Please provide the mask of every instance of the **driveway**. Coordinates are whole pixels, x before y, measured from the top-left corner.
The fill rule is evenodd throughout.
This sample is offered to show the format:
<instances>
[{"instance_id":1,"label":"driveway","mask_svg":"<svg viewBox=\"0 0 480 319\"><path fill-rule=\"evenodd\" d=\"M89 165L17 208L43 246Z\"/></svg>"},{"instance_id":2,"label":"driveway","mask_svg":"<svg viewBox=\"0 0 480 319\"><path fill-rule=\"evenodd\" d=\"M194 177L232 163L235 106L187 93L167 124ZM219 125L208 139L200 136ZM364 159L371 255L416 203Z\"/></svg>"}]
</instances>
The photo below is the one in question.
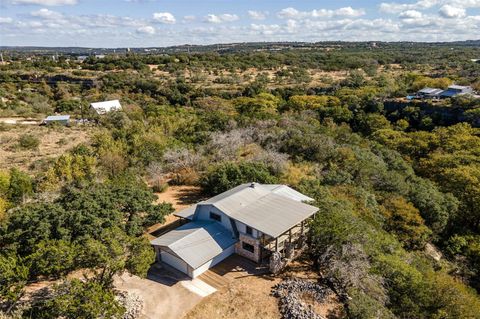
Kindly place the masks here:
<instances>
[{"instance_id":1,"label":"driveway","mask_svg":"<svg viewBox=\"0 0 480 319\"><path fill-rule=\"evenodd\" d=\"M114 284L117 289L127 291L138 295L142 298L144 303L141 318L148 319L180 319L204 297L216 291L214 288L199 279L190 279L179 272L167 266L160 264L155 264L149 271L148 278L144 279L124 273L114 279Z\"/></svg>"}]
</instances>

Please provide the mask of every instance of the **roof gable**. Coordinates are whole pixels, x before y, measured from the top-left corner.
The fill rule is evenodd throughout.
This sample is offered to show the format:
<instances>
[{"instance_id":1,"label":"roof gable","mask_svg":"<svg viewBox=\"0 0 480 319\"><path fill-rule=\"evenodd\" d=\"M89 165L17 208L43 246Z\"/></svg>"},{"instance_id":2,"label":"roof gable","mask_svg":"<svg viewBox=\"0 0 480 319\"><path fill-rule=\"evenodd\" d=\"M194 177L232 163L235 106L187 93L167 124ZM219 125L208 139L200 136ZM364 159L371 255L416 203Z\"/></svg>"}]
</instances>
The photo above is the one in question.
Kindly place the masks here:
<instances>
[{"instance_id":1,"label":"roof gable","mask_svg":"<svg viewBox=\"0 0 480 319\"><path fill-rule=\"evenodd\" d=\"M236 243L236 239L232 237L231 232L219 224L214 222L202 221L194 221L179 227L151 241L152 245L167 247L190 266L195 269L204 264L219 254L225 249Z\"/></svg>"}]
</instances>

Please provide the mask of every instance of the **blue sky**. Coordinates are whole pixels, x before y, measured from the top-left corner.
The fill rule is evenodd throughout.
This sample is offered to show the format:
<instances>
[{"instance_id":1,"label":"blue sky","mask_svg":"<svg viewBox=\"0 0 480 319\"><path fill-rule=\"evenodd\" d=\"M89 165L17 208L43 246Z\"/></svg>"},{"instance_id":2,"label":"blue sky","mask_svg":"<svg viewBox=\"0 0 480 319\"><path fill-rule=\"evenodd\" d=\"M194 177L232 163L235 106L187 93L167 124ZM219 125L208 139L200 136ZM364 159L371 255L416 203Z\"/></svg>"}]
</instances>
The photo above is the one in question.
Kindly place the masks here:
<instances>
[{"instance_id":1,"label":"blue sky","mask_svg":"<svg viewBox=\"0 0 480 319\"><path fill-rule=\"evenodd\" d=\"M203 44L260 41L322 41L331 40L354 41L446 41L480 39L480 0L410 0L398 1L348 0L326 1L212 0L196 1L174 0L0 0L0 45L115 47L135 47L166 46L182 44Z\"/></svg>"}]
</instances>

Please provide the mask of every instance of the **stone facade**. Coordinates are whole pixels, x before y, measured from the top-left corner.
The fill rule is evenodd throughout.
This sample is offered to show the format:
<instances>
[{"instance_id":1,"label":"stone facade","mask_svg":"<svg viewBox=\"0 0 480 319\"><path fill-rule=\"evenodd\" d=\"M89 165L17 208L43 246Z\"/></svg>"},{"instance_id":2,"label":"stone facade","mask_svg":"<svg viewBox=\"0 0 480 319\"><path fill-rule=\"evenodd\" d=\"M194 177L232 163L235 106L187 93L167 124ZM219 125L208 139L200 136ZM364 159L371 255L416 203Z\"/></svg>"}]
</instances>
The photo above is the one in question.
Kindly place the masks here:
<instances>
[{"instance_id":1,"label":"stone facade","mask_svg":"<svg viewBox=\"0 0 480 319\"><path fill-rule=\"evenodd\" d=\"M256 239L250 236L243 234L239 234L239 241L236 243L235 248L235 253L239 255L249 259L256 262L259 262L261 257L260 247L258 239ZM251 245L255 248L253 253L247 250L243 249L242 244L243 242Z\"/></svg>"}]
</instances>

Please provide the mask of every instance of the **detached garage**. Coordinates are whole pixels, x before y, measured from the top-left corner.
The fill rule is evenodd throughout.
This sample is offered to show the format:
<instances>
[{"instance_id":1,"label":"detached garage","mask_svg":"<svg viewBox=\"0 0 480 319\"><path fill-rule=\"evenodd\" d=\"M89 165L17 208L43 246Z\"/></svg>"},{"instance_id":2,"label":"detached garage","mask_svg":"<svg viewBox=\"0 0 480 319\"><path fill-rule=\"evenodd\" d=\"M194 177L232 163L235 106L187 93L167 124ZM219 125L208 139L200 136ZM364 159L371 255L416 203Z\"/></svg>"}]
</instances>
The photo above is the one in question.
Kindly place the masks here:
<instances>
[{"instance_id":1,"label":"detached garage","mask_svg":"<svg viewBox=\"0 0 480 319\"><path fill-rule=\"evenodd\" d=\"M158 259L193 278L196 277L234 253L235 247L236 239L232 237L232 233L219 224L214 222L206 221L195 221L184 225L153 240L151 243L155 248Z\"/></svg>"}]
</instances>

